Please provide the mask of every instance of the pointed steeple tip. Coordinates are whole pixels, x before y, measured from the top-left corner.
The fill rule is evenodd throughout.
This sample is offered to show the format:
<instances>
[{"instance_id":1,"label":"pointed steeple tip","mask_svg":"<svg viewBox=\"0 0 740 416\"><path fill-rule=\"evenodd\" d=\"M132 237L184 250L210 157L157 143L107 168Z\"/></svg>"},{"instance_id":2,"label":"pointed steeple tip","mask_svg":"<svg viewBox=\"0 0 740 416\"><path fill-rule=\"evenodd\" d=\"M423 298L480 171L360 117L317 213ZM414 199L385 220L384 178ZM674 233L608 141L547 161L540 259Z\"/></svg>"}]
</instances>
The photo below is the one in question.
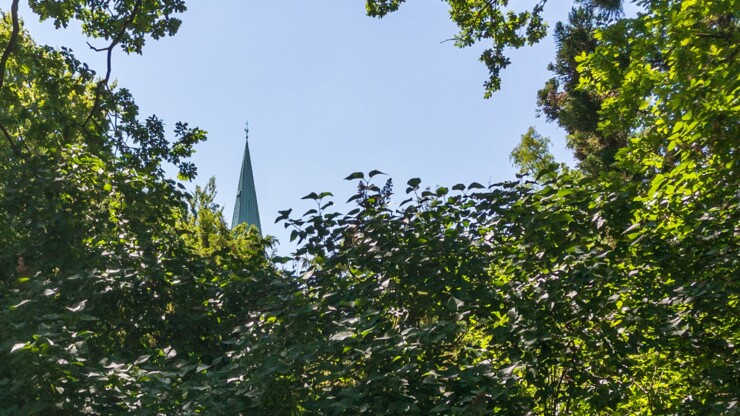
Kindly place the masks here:
<instances>
[{"instance_id":1,"label":"pointed steeple tip","mask_svg":"<svg viewBox=\"0 0 740 416\"><path fill-rule=\"evenodd\" d=\"M232 228L243 222L255 227L259 230L261 228L256 194L248 141L249 131L249 127L247 122L245 129L246 141L244 148L244 153L237 192L232 223Z\"/></svg>"}]
</instances>

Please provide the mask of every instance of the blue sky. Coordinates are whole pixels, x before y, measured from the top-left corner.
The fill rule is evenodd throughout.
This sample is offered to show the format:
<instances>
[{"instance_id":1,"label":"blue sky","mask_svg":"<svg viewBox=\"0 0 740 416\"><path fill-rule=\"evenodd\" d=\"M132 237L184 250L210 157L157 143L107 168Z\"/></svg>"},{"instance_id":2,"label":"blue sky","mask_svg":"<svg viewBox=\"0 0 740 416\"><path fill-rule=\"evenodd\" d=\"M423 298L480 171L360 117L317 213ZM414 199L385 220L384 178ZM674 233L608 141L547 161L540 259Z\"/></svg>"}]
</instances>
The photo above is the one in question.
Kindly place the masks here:
<instances>
[{"instance_id":1,"label":"blue sky","mask_svg":"<svg viewBox=\"0 0 740 416\"><path fill-rule=\"evenodd\" d=\"M273 222L278 210L292 208L299 214L313 206L299 199L310 192L332 191L340 204L354 192L353 184L342 179L353 171L381 170L393 177L397 192L403 192L407 179L418 176L429 186L476 182L487 184L515 177L508 154L531 124L553 141L553 152L559 161L571 163L572 158L564 143L564 133L536 116L536 92L549 76L545 66L554 59L554 46L550 38L538 45L511 52L512 64L503 74L503 89L488 100L482 99L487 70L477 59L483 46L460 50L447 40L456 34L456 27L448 19L446 2L426 0L408 1L398 12L380 20L365 16L363 1L330 0L220 0L190 2L178 36L148 43L143 55L128 56L117 50L113 60L113 78L133 93L144 117L155 113L171 127L181 120L209 131L209 141L197 147L198 185L215 175L219 191L217 202L224 207L226 219L231 218L244 143L244 122L250 122L250 147L264 232L287 244L289 234ZM56 32L50 24L38 24L36 16L22 10L28 28L39 43L72 47L79 57L103 73L104 56L90 52L76 28ZM545 13L551 25L567 16L570 2L549 3Z\"/></svg>"}]
</instances>

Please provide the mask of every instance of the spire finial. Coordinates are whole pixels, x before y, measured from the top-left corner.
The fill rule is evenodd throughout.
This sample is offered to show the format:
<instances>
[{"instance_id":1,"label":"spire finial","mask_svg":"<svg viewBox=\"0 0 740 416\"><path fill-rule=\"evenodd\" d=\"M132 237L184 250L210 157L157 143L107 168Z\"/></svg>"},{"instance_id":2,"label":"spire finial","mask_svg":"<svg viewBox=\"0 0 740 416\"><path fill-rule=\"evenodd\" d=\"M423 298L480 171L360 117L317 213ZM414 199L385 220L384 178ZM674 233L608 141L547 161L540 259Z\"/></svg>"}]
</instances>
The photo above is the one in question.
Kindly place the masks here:
<instances>
[{"instance_id":1,"label":"spire finial","mask_svg":"<svg viewBox=\"0 0 740 416\"><path fill-rule=\"evenodd\" d=\"M245 137L248 142L249 136L249 125L248 121L246 122L245 123Z\"/></svg>"}]
</instances>

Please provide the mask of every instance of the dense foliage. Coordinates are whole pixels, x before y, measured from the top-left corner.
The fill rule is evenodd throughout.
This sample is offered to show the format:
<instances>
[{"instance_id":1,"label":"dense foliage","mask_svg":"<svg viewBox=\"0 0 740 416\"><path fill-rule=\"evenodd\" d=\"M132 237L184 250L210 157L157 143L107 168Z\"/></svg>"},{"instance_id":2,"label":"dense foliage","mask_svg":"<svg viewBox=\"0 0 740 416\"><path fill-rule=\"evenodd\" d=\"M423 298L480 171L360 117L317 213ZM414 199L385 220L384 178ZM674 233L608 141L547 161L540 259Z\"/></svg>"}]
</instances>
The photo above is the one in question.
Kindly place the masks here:
<instances>
[{"instance_id":1,"label":"dense foliage","mask_svg":"<svg viewBox=\"0 0 740 416\"><path fill-rule=\"evenodd\" d=\"M549 121L556 121L567 133L567 142L579 164L580 169L593 175L612 167L618 150L626 145L627 131L619 130L607 133L599 129L599 112L602 108L604 96L580 87L580 75L577 57L584 53L592 53L597 46L596 29L602 29L616 17L612 14L600 12L592 6L586 5L572 10L567 23L558 22L554 31L554 36L558 46L555 62L548 67L555 74L538 93L538 103L542 112ZM620 55L612 58L614 62L621 63L625 61L626 44L620 50Z\"/></svg>"},{"instance_id":2,"label":"dense foliage","mask_svg":"<svg viewBox=\"0 0 740 416\"><path fill-rule=\"evenodd\" d=\"M643 0L635 17L622 16L620 1L602 0L580 3L566 24L555 27L559 47L554 78L540 95L543 112L566 129L582 168L576 171L552 164L545 139L530 130L512 156L523 168L537 172L536 178L484 186L476 183L429 189L413 178L395 198L392 182L377 171L349 175L359 186L349 213L332 211L331 193L306 195L317 206L298 218L285 211L278 218L300 244L292 259L270 257L272 241L244 225L229 230L215 201L213 180L192 195L164 175L163 164L175 164L184 180L196 174L187 158L206 133L178 122L171 138L155 116L141 120L131 94L110 84L111 63L101 78L66 51L37 45L23 30L15 0L0 24L0 152L6 162L0 166L0 406L0 415L61 414L357 414L675 414L698 415L740 413L740 284L740 178L739 169L740 69L736 60L739 41L736 0ZM109 42L99 50L107 54L116 47L139 54L146 40L176 33L184 4L178 0L73 1L30 1L35 13L62 26L78 18L86 34ZM449 1L452 19L460 26L459 46L492 39L494 47L483 55L493 74L487 90L497 89L498 71L507 64L504 49L542 38L541 5L522 13L506 12L506 1ZM403 1L367 1L369 14L381 16L396 9Z\"/></svg>"}]
</instances>

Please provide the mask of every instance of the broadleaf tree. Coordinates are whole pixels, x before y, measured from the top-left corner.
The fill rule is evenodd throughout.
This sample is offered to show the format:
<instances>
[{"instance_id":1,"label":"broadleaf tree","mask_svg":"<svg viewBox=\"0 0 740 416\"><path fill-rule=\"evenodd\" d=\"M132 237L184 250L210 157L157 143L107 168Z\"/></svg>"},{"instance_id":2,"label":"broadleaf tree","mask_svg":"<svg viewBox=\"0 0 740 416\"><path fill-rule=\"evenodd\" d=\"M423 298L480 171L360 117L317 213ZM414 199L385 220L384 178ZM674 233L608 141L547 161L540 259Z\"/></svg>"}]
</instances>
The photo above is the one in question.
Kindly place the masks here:
<instances>
[{"instance_id":1,"label":"broadleaf tree","mask_svg":"<svg viewBox=\"0 0 740 416\"><path fill-rule=\"evenodd\" d=\"M229 365L227 340L249 311L259 317L264 299L272 299L270 285L286 285L264 255L270 242L243 227L228 231L216 207L202 202L212 200L213 186L190 197L178 183L165 177L164 164L174 164L182 178L193 178L196 169L187 159L206 133L177 122L172 134L166 134L163 121L153 116L142 120L131 93L110 83L110 59L104 76L98 76L68 50L37 45L25 30L15 0L0 22L0 43L3 48L1 76L0 151L5 161L0 168L0 239L3 243L0 259L0 331L4 334L0 346L0 414L183 414L208 411L229 415L218 394L210 394L208 386L218 383ZM85 34L110 43L102 52L109 54L117 46L128 52L140 52L145 38L175 33L179 22L172 14L185 10L180 2L31 2L32 10L64 27L72 17L81 21Z\"/></svg>"},{"instance_id":2,"label":"broadleaf tree","mask_svg":"<svg viewBox=\"0 0 740 416\"><path fill-rule=\"evenodd\" d=\"M554 67L565 104L543 103L556 121L600 140L620 136L619 145L580 161L584 173L568 169L540 171L534 180L424 188L417 177L406 182L404 201L396 201L391 180L379 185L380 171L347 176L359 185L348 213L332 211L330 192L308 194L318 207L299 218L284 210L279 218L299 244L291 262L269 255L273 241L242 225L229 230L215 201L213 180L190 195L164 174L164 164L174 164L184 179L194 177L195 169L187 159L206 133L181 122L167 135L162 119L140 117L132 95L111 82L111 63L100 77L68 51L37 45L23 28L15 0L1 23L0 150L6 161L0 168L0 350L0 414L359 414L688 414L735 414L740 400L739 318L740 198L738 191L738 26L735 1L644 0L636 16L624 17L619 0L594 0L580 5L594 13L585 23L601 22L581 32L573 19L558 32L560 53ZM182 1L31 1L31 10L63 27L76 18L105 55L115 48L140 54L146 40L176 33ZM506 47L519 47L544 37L543 5L512 13L502 1L449 1L460 47L487 40L493 44L483 57L492 72L485 91L497 89L499 71L507 64ZM403 1L370 0L366 3L370 15L382 16L397 9ZM541 155L544 140L532 134L530 149ZM571 46L579 32L588 46ZM568 122L588 118L587 128Z\"/></svg>"}]
</instances>

